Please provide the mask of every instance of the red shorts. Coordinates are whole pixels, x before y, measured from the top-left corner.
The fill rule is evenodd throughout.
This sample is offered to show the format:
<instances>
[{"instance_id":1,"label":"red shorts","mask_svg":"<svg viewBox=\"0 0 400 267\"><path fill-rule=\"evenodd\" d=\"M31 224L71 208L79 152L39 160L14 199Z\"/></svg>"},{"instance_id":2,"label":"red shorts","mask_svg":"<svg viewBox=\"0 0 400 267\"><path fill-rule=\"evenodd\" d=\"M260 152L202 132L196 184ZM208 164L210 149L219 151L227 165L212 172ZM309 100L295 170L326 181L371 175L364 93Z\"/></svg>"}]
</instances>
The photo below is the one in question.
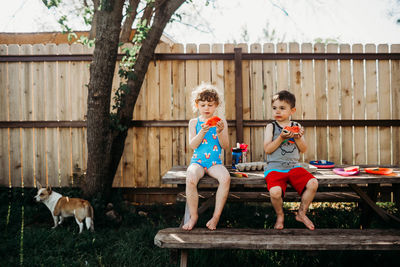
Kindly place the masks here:
<instances>
[{"instance_id":1,"label":"red shorts","mask_svg":"<svg viewBox=\"0 0 400 267\"><path fill-rule=\"evenodd\" d=\"M267 185L268 192L273 186L280 186L282 190L284 196L287 186L287 182L290 182L293 188L297 191L299 195L301 195L306 185L309 180L315 178L314 176L302 167L297 167L292 169L288 172L283 172L273 171L269 172L265 178Z\"/></svg>"}]
</instances>

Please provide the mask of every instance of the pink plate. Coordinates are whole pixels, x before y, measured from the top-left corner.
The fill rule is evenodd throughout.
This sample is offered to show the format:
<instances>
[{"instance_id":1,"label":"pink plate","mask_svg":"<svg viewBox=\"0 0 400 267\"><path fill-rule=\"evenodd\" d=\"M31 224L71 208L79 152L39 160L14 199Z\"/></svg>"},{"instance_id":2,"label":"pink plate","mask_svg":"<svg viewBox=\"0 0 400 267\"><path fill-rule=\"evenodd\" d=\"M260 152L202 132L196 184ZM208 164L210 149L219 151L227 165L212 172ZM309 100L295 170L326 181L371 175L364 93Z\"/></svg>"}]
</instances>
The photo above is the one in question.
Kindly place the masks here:
<instances>
[{"instance_id":1,"label":"pink plate","mask_svg":"<svg viewBox=\"0 0 400 267\"><path fill-rule=\"evenodd\" d=\"M334 168L333 171L335 173L342 176L351 176L359 174L360 173L359 169L358 171L344 171L344 168Z\"/></svg>"}]
</instances>

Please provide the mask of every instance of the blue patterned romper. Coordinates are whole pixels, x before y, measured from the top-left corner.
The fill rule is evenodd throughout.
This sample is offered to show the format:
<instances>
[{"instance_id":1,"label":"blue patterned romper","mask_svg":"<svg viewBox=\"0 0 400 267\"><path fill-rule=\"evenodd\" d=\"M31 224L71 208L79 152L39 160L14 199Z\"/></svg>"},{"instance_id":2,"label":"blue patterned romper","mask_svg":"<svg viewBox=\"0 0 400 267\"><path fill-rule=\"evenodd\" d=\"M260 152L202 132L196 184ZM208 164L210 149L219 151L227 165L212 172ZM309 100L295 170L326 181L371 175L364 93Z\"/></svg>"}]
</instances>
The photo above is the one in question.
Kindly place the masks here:
<instances>
[{"instance_id":1,"label":"blue patterned romper","mask_svg":"<svg viewBox=\"0 0 400 267\"><path fill-rule=\"evenodd\" d=\"M222 164L221 157L222 148L221 148L217 134L216 127L211 127L205 135L200 145L194 150L193 155L191 159L191 164L194 163L198 164L206 170L213 166L218 164ZM201 122L198 117L196 127L196 135L202 129L201 126L204 122Z\"/></svg>"}]
</instances>

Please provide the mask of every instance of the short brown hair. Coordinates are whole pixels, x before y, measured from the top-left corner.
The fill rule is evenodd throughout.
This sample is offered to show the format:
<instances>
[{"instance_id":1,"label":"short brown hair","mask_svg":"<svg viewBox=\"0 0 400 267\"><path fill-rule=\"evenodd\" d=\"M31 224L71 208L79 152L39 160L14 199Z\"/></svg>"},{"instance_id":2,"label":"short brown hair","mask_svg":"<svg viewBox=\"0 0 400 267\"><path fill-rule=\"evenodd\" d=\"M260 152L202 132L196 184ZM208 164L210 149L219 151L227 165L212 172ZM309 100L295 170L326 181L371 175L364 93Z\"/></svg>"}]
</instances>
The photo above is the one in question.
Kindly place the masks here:
<instances>
[{"instance_id":1,"label":"short brown hair","mask_svg":"<svg viewBox=\"0 0 400 267\"><path fill-rule=\"evenodd\" d=\"M296 99L295 95L290 92L286 90L281 90L283 91L279 91L277 94L273 95L271 103L272 104L276 101L278 100L287 102L291 107L292 108L294 108L296 103Z\"/></svg>"}]
</instances>

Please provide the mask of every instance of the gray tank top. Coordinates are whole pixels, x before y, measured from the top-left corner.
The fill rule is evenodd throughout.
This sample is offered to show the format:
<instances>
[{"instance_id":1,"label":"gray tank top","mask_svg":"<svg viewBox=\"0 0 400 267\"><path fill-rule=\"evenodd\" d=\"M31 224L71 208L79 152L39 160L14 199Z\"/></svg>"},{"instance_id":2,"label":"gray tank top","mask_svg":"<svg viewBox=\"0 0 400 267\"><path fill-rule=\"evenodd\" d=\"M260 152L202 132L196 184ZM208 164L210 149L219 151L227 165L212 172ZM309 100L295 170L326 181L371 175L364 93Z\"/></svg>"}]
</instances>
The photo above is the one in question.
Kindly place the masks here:
<instances>
[{"instance_id":1,"label":"gray tank top","mask_svg":"<svg viewBox=\"0 0 400 267\"><path fill-rule=\"evenodd\" d=\"M288 139L284 142L282 142L280 146L272 153L267 155L267 165L265 170L276 169L283 170L290 169L298 165L299 157L300 159L300 154L296 144L295 144L293 139ZM275 140L280 134L283 129L276 121L272 122L273 126L273 136L272 140ZM298 126L300 125L296 122L291 121L291 126Z\"/></svg>"}]
</instances>

